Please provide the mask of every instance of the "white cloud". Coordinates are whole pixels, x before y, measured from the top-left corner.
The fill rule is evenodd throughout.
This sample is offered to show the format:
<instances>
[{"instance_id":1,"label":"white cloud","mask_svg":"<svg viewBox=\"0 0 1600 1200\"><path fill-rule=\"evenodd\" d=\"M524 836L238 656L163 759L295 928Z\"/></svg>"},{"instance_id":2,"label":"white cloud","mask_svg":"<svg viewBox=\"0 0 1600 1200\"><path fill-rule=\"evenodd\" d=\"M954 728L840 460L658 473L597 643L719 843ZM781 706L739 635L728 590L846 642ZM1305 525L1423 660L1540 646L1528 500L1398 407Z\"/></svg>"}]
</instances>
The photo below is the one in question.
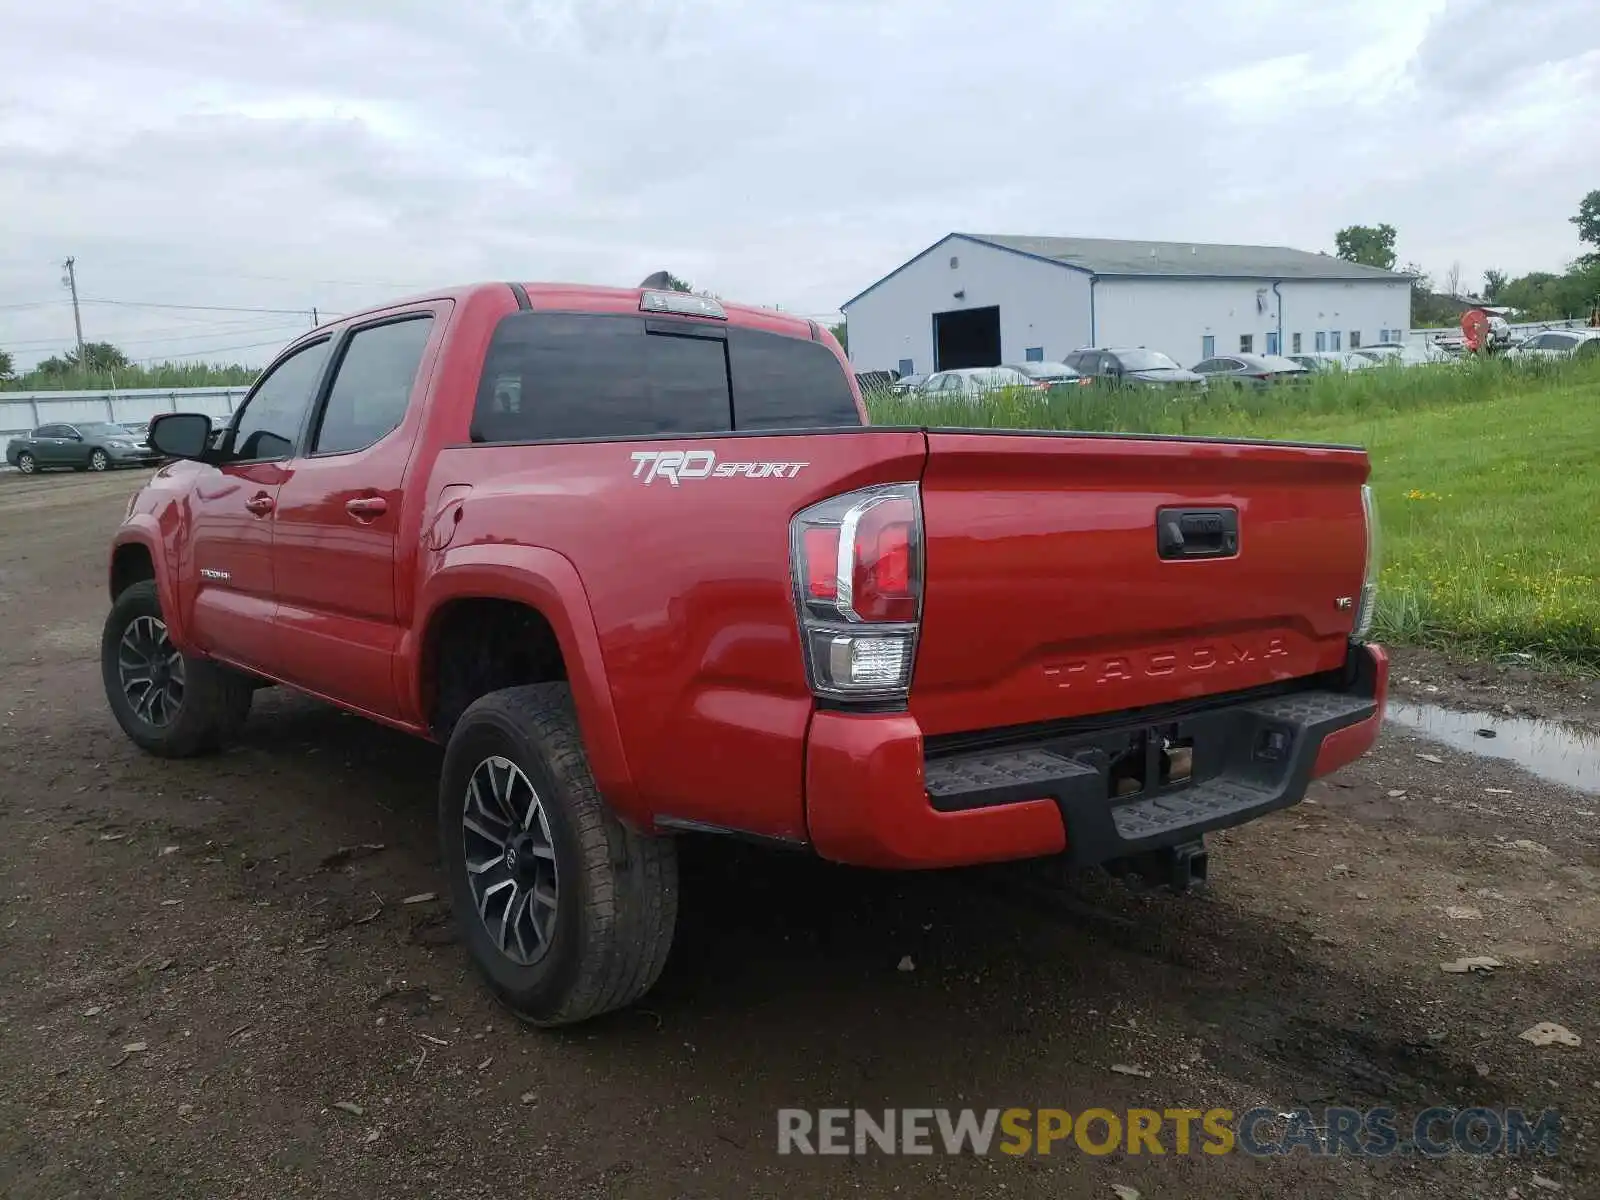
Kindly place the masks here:
<instances>
[{"instance_id":1,"label":"white cloud","mask_svg":"<svg viewBox=\"0 0 1600 1200\"><path fill-rule=\"evenodd\" d=\"M628 284L663 266L728 296L820 315L950 229L1279 243L1325 249L1340 225L1386 221L1400 229L1400 254L1442 274L1457 259L1471 282L1486 268L1557 268L1579 250L1567 218L1600 178L1592 105L1600 89L1600 31L1589 0L1547 0L1524 6L1443 0L1396 5L1389 0L1142 0L1065 4L1026 0L793 0L781 5L732 0L366 0L145 0L141 3L0 0L9 68L0 78L0 200L8 236L0 251L0 343L26 363L71 344L58 263L73 253L89 298L343 311L446 279L555 278ZM86 335L123 342L139 358L272 341L299 317L119 308L86 306Z\"/></svg>"}]
</instances>

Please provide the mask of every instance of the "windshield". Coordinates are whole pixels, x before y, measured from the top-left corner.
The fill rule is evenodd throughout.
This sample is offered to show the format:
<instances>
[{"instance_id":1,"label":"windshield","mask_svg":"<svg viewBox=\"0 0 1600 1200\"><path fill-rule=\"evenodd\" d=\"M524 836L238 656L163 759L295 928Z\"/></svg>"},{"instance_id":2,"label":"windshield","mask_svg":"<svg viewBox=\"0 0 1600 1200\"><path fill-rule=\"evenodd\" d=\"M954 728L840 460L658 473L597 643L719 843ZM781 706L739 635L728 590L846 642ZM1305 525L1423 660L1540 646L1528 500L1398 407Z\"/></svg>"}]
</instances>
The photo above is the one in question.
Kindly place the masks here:
<instances>
[{"instance_id":1,"label":"windshield","mask_svg":"<svg viewBox=\"0 0 1600 1200\"><path fill-rule=\"evenodd\" d=\"M1076 374L1073 370L1064 363L1058 362L1030 362L1019 365L1018 369L1034 379L1064 378Z\"/></svg>"},{"instance_id":2,"label":"windshield","mask_svg":"<svg viewBox=\"0 0 1600 1200\"><path fill-rule=\"evenodd\" d=\"M1126 371L1181 370L1176 362L1162 353L1143 349L1114 352Z\"/></svg>"}]
</instances>

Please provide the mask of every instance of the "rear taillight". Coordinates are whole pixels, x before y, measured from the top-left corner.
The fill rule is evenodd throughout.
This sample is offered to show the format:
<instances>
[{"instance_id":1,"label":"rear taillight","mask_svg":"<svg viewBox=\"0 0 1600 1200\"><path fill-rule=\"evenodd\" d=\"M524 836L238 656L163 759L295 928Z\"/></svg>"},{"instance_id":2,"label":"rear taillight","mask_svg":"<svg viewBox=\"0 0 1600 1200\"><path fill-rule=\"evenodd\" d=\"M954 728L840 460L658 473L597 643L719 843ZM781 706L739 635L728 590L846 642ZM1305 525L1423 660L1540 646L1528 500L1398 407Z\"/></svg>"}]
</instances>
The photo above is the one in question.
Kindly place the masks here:
<instances>
[{"instance_id":1,"label":"rear taillight","mask_svg":"<svg viewBox=\"0 0 1600 1200\"><path fill-rule=\"evenodd\" d=\"M1362 500L1366 539L1364 577L1360 598L1357 608L1352 636L1358 640L1367 638L1373 625L1381 564L1379 526L1374 494L1370 485L1362 485Z\"/></svg>"},{"instance_id":2,"label":"rear taillight","mask_svg":"<svg viewBox=\"0 0 1600 1200\"><path fill-rule=\"evenodd\" d=\"M915 482L871 487L823 501L797 514L791 525L791 555L796 599L810 685L816 695L835 699L904 700L909 691L921 606L923 542L919 487Z\"/></svg>"}]
</instances>

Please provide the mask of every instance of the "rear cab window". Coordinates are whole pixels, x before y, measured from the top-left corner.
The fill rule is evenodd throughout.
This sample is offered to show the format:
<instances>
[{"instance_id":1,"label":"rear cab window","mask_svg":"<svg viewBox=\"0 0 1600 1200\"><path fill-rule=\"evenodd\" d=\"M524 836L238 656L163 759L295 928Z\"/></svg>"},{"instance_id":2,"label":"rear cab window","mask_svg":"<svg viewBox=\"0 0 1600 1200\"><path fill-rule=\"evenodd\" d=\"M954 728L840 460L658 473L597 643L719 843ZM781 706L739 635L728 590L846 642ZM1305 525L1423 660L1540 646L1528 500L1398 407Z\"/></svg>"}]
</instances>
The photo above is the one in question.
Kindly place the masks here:
<instances>
[{"instance_id":1,"label":"rear cab window","mask_svg":"<svg viewBox=\"0 0 1600 1200\"><path fill-rule=\"evenodd\" d=\"M502 319L491 340L476 400L471 435L474 442L495 442L650 437L743 430L859 426L861 422L844 368L826 345L764 331L690 321L605 314L532 312L515 313Z\"/></svg>"}]
</instances>

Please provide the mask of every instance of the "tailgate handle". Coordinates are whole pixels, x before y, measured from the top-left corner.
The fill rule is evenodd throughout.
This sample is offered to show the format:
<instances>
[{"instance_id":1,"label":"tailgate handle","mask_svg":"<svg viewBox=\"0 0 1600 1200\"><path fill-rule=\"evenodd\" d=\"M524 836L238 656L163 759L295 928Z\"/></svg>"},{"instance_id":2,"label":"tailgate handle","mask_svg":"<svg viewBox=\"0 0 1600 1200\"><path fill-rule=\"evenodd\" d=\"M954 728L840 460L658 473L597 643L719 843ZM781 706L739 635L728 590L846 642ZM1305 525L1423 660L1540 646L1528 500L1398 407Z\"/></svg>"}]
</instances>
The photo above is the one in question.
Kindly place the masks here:
<instances>
[{"instance_id":1,"label":"tailgate handle","mask_svg":"<svg viewBox=\"0 0 1600 1200\"><path fill-rule=\"evenodd\" d=\"M1238 510L1231 508L1189 509L1161 508L1157 514L1158 554L1163 559L1174 560L1236 556L1238 549Z\"/></svg>"}]
</instances>

